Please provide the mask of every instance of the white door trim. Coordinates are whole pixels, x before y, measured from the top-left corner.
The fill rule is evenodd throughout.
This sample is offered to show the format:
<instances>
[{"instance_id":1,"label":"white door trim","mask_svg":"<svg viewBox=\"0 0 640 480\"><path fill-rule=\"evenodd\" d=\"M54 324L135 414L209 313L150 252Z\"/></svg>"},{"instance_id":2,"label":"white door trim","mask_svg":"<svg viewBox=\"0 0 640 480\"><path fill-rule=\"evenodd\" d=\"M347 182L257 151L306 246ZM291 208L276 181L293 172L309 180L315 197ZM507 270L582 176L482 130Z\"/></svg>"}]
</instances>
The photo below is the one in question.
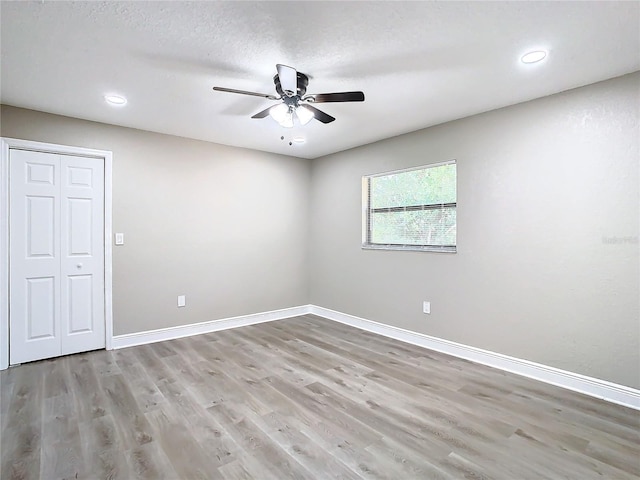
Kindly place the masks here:
<instances>
[{"instance_id":1,"label":"white door trim","mask_svg":"<svg viewBox=\"0 0 640 480\"><path fill-rule=\"evenodd\" d=\"M107 350L111 350L113 346L112 282L112 152L107 151L9 138L1 137L0 142L0 370L8 368L9 362L9 149L20 149L51 153L99 158L104 159L104 193L105 199L104 210L104 244L105 326L105 344Z\"/></svg>"}]
</instances>

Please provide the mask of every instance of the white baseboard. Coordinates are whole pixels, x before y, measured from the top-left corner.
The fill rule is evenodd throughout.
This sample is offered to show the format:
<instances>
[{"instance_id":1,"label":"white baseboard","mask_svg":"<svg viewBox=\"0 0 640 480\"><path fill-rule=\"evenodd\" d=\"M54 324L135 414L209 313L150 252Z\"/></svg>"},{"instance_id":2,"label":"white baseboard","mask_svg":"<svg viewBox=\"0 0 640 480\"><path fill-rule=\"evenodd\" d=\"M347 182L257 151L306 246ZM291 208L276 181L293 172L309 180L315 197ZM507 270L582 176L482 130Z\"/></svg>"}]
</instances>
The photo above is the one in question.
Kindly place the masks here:
<instances>
[{"instance_id":1,"label":"white baseboard","mask_svg":"<svg viewBox=\"0 0 640 480\"><path fill-rule=\"evenodd\" d=\"M310 305L301 306L222 319L186 325L159 329L123 335L113 336L112 348L117 349L174 339L245 326L304 315L310 313Z\"/></svg>"},{"instance_id":2,"label":"white baseboard","mask_svg":"<svg viewBox=\"0 0 640 480\"><path fill-rule=\"evenodd\" d=\"M380 323L310 304L309 313L374 333L415 345L472 361L574 391L638 410L640 410L640 390L529 361L465 345Z\"/></svg>"},{"instance_id":3,"label":"white baseboard","mask_svg":"<svg viewBox=\"0 0 640 480\"><path fill-rule=\"evenodd\" d=\"M611 402L638 410L640 410L640 390L525 360L430 336L313 305L305 305L289 308L193 324L122 335L114 336L112 346L116 349L174 339L304 315L312 314L404 342L489 366Z\"/></svg>"}]
</instances>

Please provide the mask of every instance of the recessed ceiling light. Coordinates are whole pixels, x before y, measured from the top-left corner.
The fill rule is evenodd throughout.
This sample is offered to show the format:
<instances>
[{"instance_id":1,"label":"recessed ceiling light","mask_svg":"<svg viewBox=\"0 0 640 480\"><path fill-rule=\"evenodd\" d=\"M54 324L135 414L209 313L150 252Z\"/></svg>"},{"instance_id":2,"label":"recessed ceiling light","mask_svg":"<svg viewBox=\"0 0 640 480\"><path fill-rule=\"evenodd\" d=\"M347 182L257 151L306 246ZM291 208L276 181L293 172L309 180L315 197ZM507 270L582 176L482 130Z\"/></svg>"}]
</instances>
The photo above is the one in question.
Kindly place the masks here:
<instances>
[{"instance_id":1,"label":"recessed ceiling light","mask_svg":"<svg viewBox=\"0 0 640 480\"><path fill-rule=\"evenodd\" d=\"M539 62L543 60L547 56L547 52L543 50L535 50L525 54L521 57L521 61L526 64L530 64Z\"/></svg>"},{"instance_id":2,"label":"recessed ceiling light","mask_svg":"<svg viewBox=\"0 0 640 480\"><path fill-rule=\"evenodd\" d=\"M126 98L123 97L118 95L104 95L105 101L106 101L110 104L118 106L122 106L126 104L127 102Z\"/></svg>"}]
</instances>

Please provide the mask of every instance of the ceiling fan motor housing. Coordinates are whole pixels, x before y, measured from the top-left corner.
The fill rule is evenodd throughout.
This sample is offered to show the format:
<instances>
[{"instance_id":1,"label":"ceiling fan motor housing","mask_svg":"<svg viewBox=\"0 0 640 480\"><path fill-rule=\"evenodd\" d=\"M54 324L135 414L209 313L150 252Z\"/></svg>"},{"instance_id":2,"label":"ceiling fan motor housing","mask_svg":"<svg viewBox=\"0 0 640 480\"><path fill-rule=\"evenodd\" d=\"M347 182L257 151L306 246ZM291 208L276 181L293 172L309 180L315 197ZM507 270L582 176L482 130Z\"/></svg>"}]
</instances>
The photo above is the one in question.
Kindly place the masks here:
<instances>
[{"instance_id":1,"label":"ceiling fan motor housing","mask_svg":"<svg viewBox=\"0 0 640 480\"><path fill-rule=\"evenodd\" d=\"M302 97L306 92L307 87L309 79L306 75L300 72L296 72L297 82L297 91L294 96ZM279 77L280 76L276 74L274 77L274 82L277 93L285 98L289 96L283 91Z\"/></svg>"}]
</instances>

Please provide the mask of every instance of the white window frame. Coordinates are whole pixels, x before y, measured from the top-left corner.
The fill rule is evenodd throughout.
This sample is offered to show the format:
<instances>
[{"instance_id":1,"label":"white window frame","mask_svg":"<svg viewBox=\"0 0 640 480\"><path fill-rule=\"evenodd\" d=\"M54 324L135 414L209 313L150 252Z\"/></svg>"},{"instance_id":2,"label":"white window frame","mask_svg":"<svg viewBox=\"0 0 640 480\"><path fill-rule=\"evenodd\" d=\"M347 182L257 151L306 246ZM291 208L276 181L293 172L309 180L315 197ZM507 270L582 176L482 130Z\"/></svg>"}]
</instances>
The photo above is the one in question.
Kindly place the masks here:
<instances>
[{"instance_id":1,"label":"white window frame","mask_svg":"<svg viewBox=\"0 0 640 480\"><path fill-rule=\"evenodd\" d=\"M362 176L362 248L373 250L389 250L420 251L446 253L457 253L457 238L456 245L439 246L437 245L418 245L396 244L383 244L371 243L371 227L370 223L371 211L369 207L370 197L370 179L378 177L399 174L412 171L428 169L452 164L458 165L455 159L449 161L424 165L403 169ZM414 209L435 208L445 208L455 207L457 212L457 166L456 167L456 202L444 204L438 204L422 205ZM386 210L391 211L395 210L395 207ZM399 211L405 207L396 207Z\"/></svg>"}]
</instances>

